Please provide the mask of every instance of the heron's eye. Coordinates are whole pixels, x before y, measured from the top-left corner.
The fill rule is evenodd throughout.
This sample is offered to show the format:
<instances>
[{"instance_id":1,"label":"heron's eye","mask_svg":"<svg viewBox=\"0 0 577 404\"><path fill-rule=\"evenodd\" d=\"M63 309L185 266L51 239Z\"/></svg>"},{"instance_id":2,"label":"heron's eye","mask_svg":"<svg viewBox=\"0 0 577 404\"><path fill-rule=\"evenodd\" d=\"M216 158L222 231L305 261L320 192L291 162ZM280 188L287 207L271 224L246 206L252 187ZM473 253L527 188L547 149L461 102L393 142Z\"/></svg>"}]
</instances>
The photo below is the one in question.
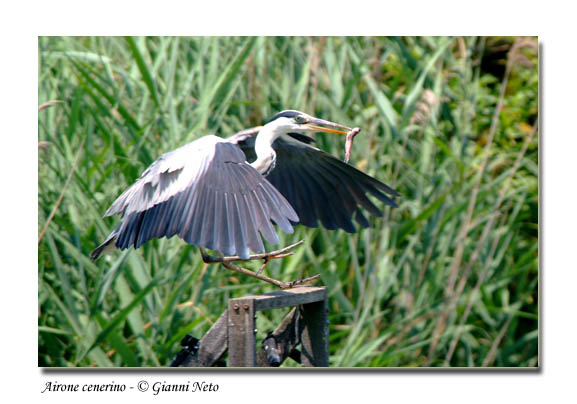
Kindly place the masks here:
<instances>
[{"instance_id":1,"label":"heron's eye","mask_svg":"<svg viewBox=\"0 0 577 404\"><path fill-rule=\"evenodd\" d=\"M305 122L305 118L302 116L297 116L296 115L295 120L297 123L301 123Z\"/></svg>"}]
</instances>

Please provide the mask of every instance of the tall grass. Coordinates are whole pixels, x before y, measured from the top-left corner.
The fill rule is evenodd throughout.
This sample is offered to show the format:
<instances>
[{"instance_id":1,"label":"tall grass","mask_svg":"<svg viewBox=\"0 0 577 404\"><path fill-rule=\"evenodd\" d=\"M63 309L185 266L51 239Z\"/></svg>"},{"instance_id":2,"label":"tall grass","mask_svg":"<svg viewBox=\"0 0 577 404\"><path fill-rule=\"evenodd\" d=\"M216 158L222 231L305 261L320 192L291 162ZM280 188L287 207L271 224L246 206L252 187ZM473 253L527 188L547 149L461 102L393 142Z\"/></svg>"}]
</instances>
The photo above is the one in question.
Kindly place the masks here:
<instances>
[{"instance_id":1,"label":"tall grass","mask_svg":"<svg viewBox=\"0 0 577 404\"><path fill-rule=\"evenodd\" d=\"M384 209L384 218L371 218L372 227L354 234L298 227L294 235L280 235L282 246L303 238L306 242L292 257L272 262L267 269L272 277L287 280L318 273L329 291L331 366L538 366L538 266L537 211L538 198L537 123L538 78L536 38L304 38L206 38L87 38L39 37L39 102L62 100L39 111L39 336L39 366L166 366L179 348L178 343L187 332L200 337L223 311L229 298L271 291L269 286L203 263L197 250L177 238L154 240L136 251L119 252L94 263L87 255L116 225L118 218L101 218L110 204L158 155L211 132L225 137L244 128L259 125L276 112L289 108L364 129L356 139L351 161L361 169L396 188L403 196L397 209ZM344 139L319 134L318 146L342 158ZM259 334L272 330L284 314L276 311L259 315Z\"/></svg>"}]
</instances>

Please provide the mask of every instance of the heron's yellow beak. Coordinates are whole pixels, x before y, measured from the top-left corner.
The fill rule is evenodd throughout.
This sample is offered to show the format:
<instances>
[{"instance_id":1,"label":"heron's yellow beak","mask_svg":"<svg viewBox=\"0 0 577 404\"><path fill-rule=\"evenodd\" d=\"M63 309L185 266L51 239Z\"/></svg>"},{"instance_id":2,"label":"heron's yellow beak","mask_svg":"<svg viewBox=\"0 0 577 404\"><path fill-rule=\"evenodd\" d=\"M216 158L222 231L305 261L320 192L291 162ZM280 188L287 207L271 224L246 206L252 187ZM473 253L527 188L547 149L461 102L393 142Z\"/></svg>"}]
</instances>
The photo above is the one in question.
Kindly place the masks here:
<instances>
[{"instance_id":1,"label":"heron's yellow beak","mask_svg":"<svg viewBox=\"0 0 577 404\"><path fill-rule=\"evenodd\" d=\"M316 118L312 118L304 125L311 130L321 132L342 134L345 135L352 129L343 125L328 121ZM318 125L324 125L322 126L316 126Z\"/></svg>"},{"instance_id":2,"label":"heron's yellow beak","mask_svg":"<svg viewBox=\"0 0 577 404\"><path fill-rule=\"evenodd\" d=\"M347 131L339 130L337 129L327 128L319 126L307 124L304 126L306 126L312 130L313 130L321 132L334 133L346 135L349 132Z\"/></svg>"}]
</instances>

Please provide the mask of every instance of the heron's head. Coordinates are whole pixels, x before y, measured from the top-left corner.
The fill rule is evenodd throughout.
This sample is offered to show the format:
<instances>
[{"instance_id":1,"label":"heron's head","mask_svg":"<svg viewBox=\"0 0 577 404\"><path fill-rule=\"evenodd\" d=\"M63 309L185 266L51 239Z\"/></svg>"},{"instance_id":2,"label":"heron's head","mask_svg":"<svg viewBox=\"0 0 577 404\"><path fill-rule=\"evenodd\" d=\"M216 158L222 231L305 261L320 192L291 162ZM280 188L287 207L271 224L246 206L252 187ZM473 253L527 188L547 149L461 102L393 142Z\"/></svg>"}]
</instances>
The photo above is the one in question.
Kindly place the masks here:
<instances>
[{"instance_id":1,"label":"heron's head","mask_svg":"<svg viewBox=\"0 0 577 404\"><path fill-rule=\"evenodd\" d=\"M342 134L346 134L352 129L343 125L317 118L302 112L294 110L286 110L276 114L267 122L265 126L270 127L277 135L295 132L302 133L321 132Z\"/></svg>"}]
</instances>

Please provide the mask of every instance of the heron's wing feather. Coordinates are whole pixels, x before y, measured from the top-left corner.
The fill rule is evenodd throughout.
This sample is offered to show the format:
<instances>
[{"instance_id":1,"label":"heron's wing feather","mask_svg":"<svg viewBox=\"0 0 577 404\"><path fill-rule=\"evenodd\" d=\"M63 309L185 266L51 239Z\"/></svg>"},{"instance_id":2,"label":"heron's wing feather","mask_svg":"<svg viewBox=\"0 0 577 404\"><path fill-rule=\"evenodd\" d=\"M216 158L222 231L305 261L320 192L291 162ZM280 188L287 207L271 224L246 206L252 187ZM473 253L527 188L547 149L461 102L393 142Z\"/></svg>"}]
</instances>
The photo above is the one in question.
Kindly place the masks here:
<instances>
[{"instance_id":1,"label":"heron's wing feather","mask_svg":"<svg viewBox=\"0 0 577 404\"><path fill-rule=\"evenodd\" d=\"M245 156L238 146L215 136L206 136L179 149L164 155L147 169L134 185L121 195L106 214L121 214L123 218L121 225L116 230L116 247L123 249L132 246L137 248L150 239L178 235L190 244L219 251L227 255L237 255L248 259L249 251L260 252L264 250L261 236L271 243L278 243L278 238L272 224L276 223L284 232L293 232L291 222L298 222L298 216L284 197L261 175L245 161Z\"/></svg>"},{"instance_id":2,"label":"heron's wing feather","mask_svg":"<svg viewBox=\"0 0 577 404\"><path fill-rule=\"evenodd\" d=\"M116 214L127 215L135 212L144 211L159 203L164 202L193 183L197 177L202 175L212 157L216 136L206 136L172 151L164 154L149 166L131 187L121 194L106 212L105 217Z\"/></svg>"},{"instance_id":3,"label":"heron's wing feather","mask_svg":"<svg viewBox=\"0 0 577 404\"><path fill-rule=\"evenodd\" d=\"M362 213L361 208L378 217L383 214L367 196L375 197L387 205L395 207L398 205L388 196L400 196L397 192L385 184L366 174L352 166L317 148L286 136L281 136L272 144L277 154L276 165L267 178L289 201L299 216L301 224L311 227L316 227L319 220L328 229L341 228L348 232L354 232L355 228L350 219L354 218L361 226L366 227L369 223Z\"/></svg>"}]
</instances>

